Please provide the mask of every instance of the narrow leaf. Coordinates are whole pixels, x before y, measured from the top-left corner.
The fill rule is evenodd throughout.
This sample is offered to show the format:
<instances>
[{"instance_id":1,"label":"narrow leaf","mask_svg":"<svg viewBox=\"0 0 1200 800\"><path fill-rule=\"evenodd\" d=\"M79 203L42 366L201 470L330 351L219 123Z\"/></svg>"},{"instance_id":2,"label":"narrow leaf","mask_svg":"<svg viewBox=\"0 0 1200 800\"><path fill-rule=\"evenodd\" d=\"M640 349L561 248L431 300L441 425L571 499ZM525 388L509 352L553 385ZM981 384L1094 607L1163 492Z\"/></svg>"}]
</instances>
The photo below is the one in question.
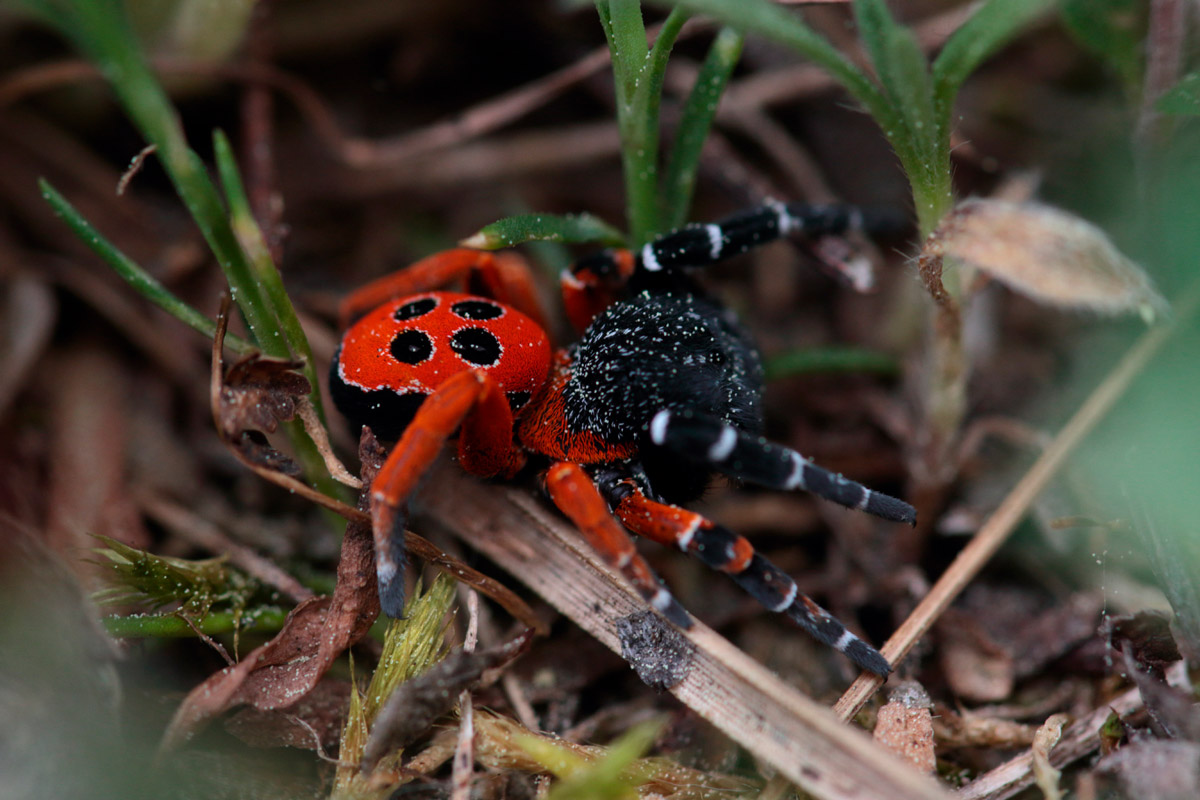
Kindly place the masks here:
<instances>
[{"instance_id":1,"label":"narrow leaf","mask_svg":"<svg viewBox=\"0 0 1200 800\"><path fill-rule=\"evenodd\" d=\"M648 51L647 38L639 0L611 0L597 3L612 56L614 74L617 80L618 102L628 102L634 92L639 73L645 62Z\"/></svg>"},{"instance_id":2,"label":"narrow leaf","mask_svg":"<svg viewBox=\"0 0 1200 800\"><path fill-rule=\"evenodd\" d=\"M633 94L627 106L619 110L623 168L627 200L627 218L632 244L639 246L662 230L658 178L659 156L659 113L664 78L671 49L689 15L684 9L676 8L669 14L637 74Z\"/></svg>"},{"instance_id":3,"label":"narrow leaf","mask_svg":"<svg viewBox=\"0 0 1200 800\"><path fill-rule=\"evenodd\" d=\"M230 210L230 223L243 251L246 255L250 269L283 333L290 353L305 362L302 370L313 388L319 386L315 369L315 361L311 347L267 245L266 239L251 210L231 146L223 132L218 130L213 133L214 154L226 202ZM324 421L324 413L320 391L312 391L309 396L320 420ZM322 486L328 492L329 486Z\"/></svg>"},{"instance_id":4,"label":"narrow leaf","mask_svg":"<svg viewBox=\"0 0 1200 800\"><path fill-rule=\"evenodd\" d=\"M206 316L179 299L143 268L121 251L88 222L59 192L43 179L38 182L43 197L56 213L72 230L80 240L102 259L124 280L133 288L156 305L210 340L215 333L215 323ZM255 346L230 334L225 340L225 345L238 354L245 355L255 351Z\"/></svg>"},{"instance_id":5,"label":"narrow leaf","mask_svg":"<svg viewBox=\"0 0 1200 800\"><path fill-rule=\"evenodd\" d=\"M909 126L901 112L866 74L794 14L766 0L650 0L655 4L683 7L695 13L703 13L745 33L754 33L787 46L825 70L866 108L894 149L913 187L915 203L923 234L931 230L950 203L949 158L930 158L909 130ZM948 146L941 142L935 144L948 154Z\"/></svg>"},{"instance_id":6,"label":"narrow leaf","mask_svg":"<svg viewBox=\"0 0 1200 800\"><path fill-rule=\"evenodd\" d=\"M947 105L963 82L984 61L1017 35L1020 30L1039 16L1048 13L1060 0L987 0L965 24L951 35L933 64L933 75L940 100Z\"/></svg>"},{"instance_id":7,"label":"narrow leaf","mask_svg":"<svg viewBox=\"0 0 1200 800\"><path fill-rule=\"evenodd\" d=\"M871 57L877 73L892 104L907 125L908 133L916 150L925 153L925 162L931 162L938 143L944 133L935 122L932 85L925 56L911 31L894 20L883 0L857 0L854 7L860 34Z\"/></svg>"},{"instance_id":8,"label":"narrow leaf","mask_svg":"<svg viewBox=\"0 0 1200 800\"><path fill-rule=\"evenodd\" d=\"M754 33L788 46L827 71L867 108L880 124L886 128L891 115L883 96L867 76L832 45L809 27L798 17L777 5L764 0L650 0L655 5L684 8L692 12L705 14L746 33Z\"/></svg>"},{"instance_id":9,"label":"narrow leaf","mask_svg":"<svg viewBox=\"0 0 1200 800\"><path fill-rule=\"evenodd\" d=\"M564 243L598 243L608 246L624 246L625 238L621 232L598 217L587 213L575 215L527 214L508 217L486 226L460 242L462 246L488 250L509 247L531 241L550 241Z\"/></svg>"}]
</instances>

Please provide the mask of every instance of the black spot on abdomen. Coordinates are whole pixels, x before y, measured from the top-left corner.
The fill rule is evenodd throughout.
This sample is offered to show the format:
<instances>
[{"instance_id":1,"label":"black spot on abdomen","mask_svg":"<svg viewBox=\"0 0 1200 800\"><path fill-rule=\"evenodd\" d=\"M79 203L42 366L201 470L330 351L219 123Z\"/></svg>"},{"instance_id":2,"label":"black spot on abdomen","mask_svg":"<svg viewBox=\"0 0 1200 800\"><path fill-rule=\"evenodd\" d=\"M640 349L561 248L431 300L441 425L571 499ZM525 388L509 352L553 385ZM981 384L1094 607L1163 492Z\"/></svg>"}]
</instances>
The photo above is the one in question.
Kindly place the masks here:
<instances>
[{"instance_id":1,"label":"black spot on abdomen","mask_svg":"<svg viewBox=\"0 0 1200 800\"><path fill-rule=\"evenodd\" d=\"M499 361L502 351L500 343L496 336L483 328L468 327L460 330L452 335L450 345L451 349L465 361L475 366L488 367L493 366Z\"/></svg>"},{"instance_id":2,"label":"black spot on abdomen","mask_svg":"<svg viewBox=\"0 0 1200 800\"><path fill-rule=\"evenodd\" d=\"M504 309L498 304L483 300L465 300L454 303L450 308L451 312L463 319L479 321L494 319L503 315Z\"/></svg>"},{"instance_id":3,"label":"black spot on abdomen","mask_svg":"<svg viewBox=\"0 0 1200 800\"><path fill-rule=\"evenodd\" d=\"M420 317L432 311L437 305L437 299L428 297L416 300L403 304L393 312L393 318L397 321L405 321Z\"/></svg>"},{"instance_id":4,"label":"black spot on abdomen","mask_svg":"<svg viewBox=\"0 0 1200 800\"><path fill-rule=\"evenodd\" d=\"M390 349L391 354L398 362L410 365L417 365L429 359L433 351L433 346L428 334L419 330L406 330L396 335L391 342Z\"/></svg>"}]
</instances>

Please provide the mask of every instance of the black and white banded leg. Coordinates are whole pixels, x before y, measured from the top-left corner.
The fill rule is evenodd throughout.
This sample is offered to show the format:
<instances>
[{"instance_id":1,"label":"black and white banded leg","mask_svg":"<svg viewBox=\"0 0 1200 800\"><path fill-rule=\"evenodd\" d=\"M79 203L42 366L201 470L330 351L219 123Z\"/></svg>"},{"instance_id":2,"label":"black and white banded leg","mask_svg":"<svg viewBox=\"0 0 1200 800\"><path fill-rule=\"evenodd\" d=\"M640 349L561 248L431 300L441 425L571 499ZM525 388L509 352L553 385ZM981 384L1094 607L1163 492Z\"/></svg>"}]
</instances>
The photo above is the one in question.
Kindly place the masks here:
<instances>
[{"instance_id":1,"label":"black and white banded leg","mask_svg":"<svg viewBox=\"0 0 1200 800\"><path fill-rule=\"evenodd\" d=\"M637 260L643 270L653 273L668 273L676 270L699 267L739 255L768 242L794 234L802 235L812 238L858 231L878 235L892 234L903 230L908 221L896 211L885 209L871 209L850 205L819 205L773 202L760 207L744 211L714 223L692 223L643 246L637 253Z\"/></svg>"},{"instance_id":2,"label":"black and white banded leg","mask_svg":"<svg viewBox=\"0 0 1200 800\"><path fill-rule=\"evenodd\" d=\"M695 512L648 498L634 479L613 475L597 475L597 485L625 527L636 534L668 546L674 546L696 557L711 568L727 573L742 589L769 610L783 614L819 641L841 652L862 668L881 676L887 676L892 671L886 659L875 649L848 630L844 625L802 592L791 578L754 549L749 541Z\"/></svg>"},{"instance_id":3,"label":"black and white banded leg","mask_svg":"<svg viewBox=\"0 0 1200 800\"><path fill-rule=\"evenodd\" d=\"M874 491L856 482L817 466L794 450L748 434L710 416L688 412L678 413L663 409L653 417L649 426L650 441L681 455L710 465L713 469L738 479L766 487L784 490L804 490L847 507L864 511L884 519L915 525L916 511L911 505L894 497Z\"/></svg>"}]
</instances>

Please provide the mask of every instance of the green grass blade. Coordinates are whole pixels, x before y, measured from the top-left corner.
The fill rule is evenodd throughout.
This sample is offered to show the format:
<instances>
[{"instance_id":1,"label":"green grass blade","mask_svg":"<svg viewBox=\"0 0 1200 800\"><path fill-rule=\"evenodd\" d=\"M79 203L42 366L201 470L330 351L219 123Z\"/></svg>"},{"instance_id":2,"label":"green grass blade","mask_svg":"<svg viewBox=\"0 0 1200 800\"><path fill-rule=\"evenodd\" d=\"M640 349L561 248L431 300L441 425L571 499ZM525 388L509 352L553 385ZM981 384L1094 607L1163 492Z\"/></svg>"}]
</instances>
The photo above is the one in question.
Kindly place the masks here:
<instances>
[{"instance_id":1,"label":"green grass blade","mask_svg":"<svg viewBox=\"0 0 1200 800\"><path fill-rule=\"evenodd\" d=\"M154 149L176 189L226 274L232 293L259 347L270 356L287 357L287 346L276 334L279 327L254 280L247 260L234 235L219 196L200 158L189 148L173 106L150 69L120 3L115 0L43 0L29 4L73 40L74 44L92 59L111 84L126 113Z\"/></svg>"},{"instance_id":2,"label":"green grass blade","mask_svg":"<svg viewBox=\"0 0 1200 800\"><path fill-rule=\"evenodd\" d=\"M653 0L657 4L683 7L693 12L706 14L735 29L759 35L787 46L825 70L836 80L870 113L895 151L913 187L915 203L923 227L931 230L949 204L949 165L933 170L930 163L942 164L924 157L921 145L910 132L908 124L901 111L879 86L828 42L787 10L764 0Z\"/></svg>"},{"instance_id":3,"label":"green grass blade","mask_svg":"<svg viewBox=\"0 0 1200 800\"><path fill-rule=\"evenodd\" d=\"M670 229L681 227L687 220L703 145L707 137L721 97L742 51L745 36L731 28L724 28L716 35L685 104L662 182L662 206L665 228Z\"/></svg>"},{"instance_id":4,"label":"green grass blade","mask_svg":"<svg viewBox=\"0 0 1200 800\"><path fill-rule=\"evenodd\" d=\"M695 14L705 14L745 33L754 33L787 46L827 71L859 101L885 130L895 122L895 115L876 85L857 67L826 40L810 28L795 15L767 0L651 0L655 5L683 7Z\"/></svg>"},{"instance_id":5,"label":"green grass blade","mask_svg":"<svg viewBox=\"0 0 1200 800\"><path fill-rule=\"evenodd\" d=\"M269 302L263 290L271 281L262 282L252 267L252 260L237 238L223 202L201 159L187 144L180 121L170 101L150 69L124 13L123 4L114 0L31 0L26 4L69 37L75 45L92 59L111 84L126 113L154 149L175 188L225 273L232 294L260 351L272 357L291 357L287 327L275 313L274 306L291 304L285 299ZM344 497L344 490L331 479L315 446L297 420L283 425L309 480L327 494ZM320 403L315 394L317 384L314 379L314 403ZM297 353L303 355L307 349L306 343Z\"/></svg>"},{"instance_id":6,"label":"green grass blade","mask_svg":"<svg viewBox=\"0 0 1200 800\"><path fill-rule=\"evenodd\" d=\"M231 226L247 259L253 276L278 324L277 332L281 333L287 350L303 361L302 372L312 387L309 398L321 421L326 421L312 350L271 256L264 237L251 210L229 141L221 131L214 131L214 154L229 210ZM318 447L299 420L290 420L283 423L283 427L295 450L295 454L305 474L315 487L324 494L349 502L351 497L347 489L329 474Z\"/></svg>"},{"instance_id":7,"label":"green grass blade","mask_svg":"<svg viewBox=\"0 0 1200 800\"><path fill-rule=\"evenodd\" d=\"M460 242L464 246L487 250L509 247L532 241L549 241L567 244L598 243L608 246L625 246L626 240L621 232L598 217L587 213L575 215L523 214L505 218L485 226L474 234Z\"/></svg>"},{"instance_id":8,"label":"green grass blade","mask_svg":"<svg viewBox=\"0 0 1200 800\"><path fill-rule=\"evenodd\" d=\"M672 10L662 26L637 75L635 89L621 126L624 175L626 187L628 225L633 246L640 246L662 230L662 211L658 184L659 166L659 116L662 88L670 52L689 14L677 8Z\"/></svg>"},{"instance_id":9,"label":"green grass blade","mask_svg":"<svg viewBox=\"0 0 1200 800\"><path fill-rule=\"evenodd\" d=\"M982 62L1015 37L1019 31L1039 16L1047 13L1057 5L1059 0L986 0L964 25L952 34L933 63L932 69L935 88L935 101L940 111L948 116L954 96L963 82Z\"/></svg>"},{"instance_id":10,"label":"green grass blade","mask_svg":"<svg viewBox=\"0 0 1200 800\"><path fill-rule=\"evenodd\" d=\"M609 43L617 89L618 101L623 104L629 103L635 91L639 73L645 63L648 52L647 36L641 10L640 0L609 0L596 3Z\"/></svg>"},{"instance_id":11,"label":"green grass blade","mask_svg":"<svg viewBox=\"0 0 1200 800\"><path fill-rule=\"evenodd\" d=\"M305 361L303 372L314 388L310 398L321 419L325 419L319 391L315 389L319 384L315 371L312 350L271 256L262 232L250 208L232 149L226 136L219 130L214 132L214 156L229 209L232 228L249 260L251 270L281 328L291 353Z\"/></svg>"},{"instance_id":12,"label":"green grass blade","mask_svg":"<svg viewBox=\"0 0 1200 800\"><path fill-rule=\"evenodd\" d=\"M43 179L38 182L42 196L55 212L82 241L134 289L163 310L209 339L215 335L215 322L177 297L144 269L122 252L89 223L63 196ZM225 344L230 349L242 356L258 350L255 346L233 335L226 335Z\"/></svg>"},{"instance_id":13,"label":"green grass blade","mask_svg":"<svg viewBox=\"0 0 1200 800\"><path fill-rule=\"evenodd\" d=\"M855 0L854 9L859 31L891 106L895 109L903 129L891 141L909 177L922 227L932 227L951 204L950 187L950 167L948 139L949 119L936 108L932 81L926 57L911 30L895 21L883 0Z\"/></svg>"},{"instance_id":14,"label":"green grass blade","mask_svg":"<svg viewBox=\"0 0 1200 800\"><path fill-rule=\"evenodd\" d=\"M926 59L912 32L895 21L883 0L855 0L854 9L860 35L875 67L878 76L892 104L900 113L917 148L928 155L932 149L929 144L939 132L935 127L932 94L932 84Z\"/></svg>"}]
</instances>

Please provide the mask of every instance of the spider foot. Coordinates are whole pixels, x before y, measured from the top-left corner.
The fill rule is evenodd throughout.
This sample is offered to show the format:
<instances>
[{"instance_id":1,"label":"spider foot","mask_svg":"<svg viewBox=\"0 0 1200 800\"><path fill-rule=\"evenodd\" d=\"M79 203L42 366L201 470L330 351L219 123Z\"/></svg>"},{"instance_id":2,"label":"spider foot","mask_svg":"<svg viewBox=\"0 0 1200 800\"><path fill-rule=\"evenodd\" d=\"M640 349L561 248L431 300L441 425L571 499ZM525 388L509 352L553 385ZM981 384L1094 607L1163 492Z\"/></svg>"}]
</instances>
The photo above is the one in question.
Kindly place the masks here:
<instances>
[{"instance_id":1,"label":"spider foot","mask_svg":"<svg viewBox=\"0 0 1200 800\"><path fill-rule=\"evenodd\" d=\"M732 574L733 579L763 605L786 616L819 641L844 654L860 667L882 677L891 673L891 666L879 652L847 629L844 625L806 595L801 593L793 580L761 555L755 553L749 565L742 572Z\"/></svg>"},{"instance_id":2,"label":"spider foot","mask_svg":"<svg viewBox=\"0 0 1200 800\"><path fill-rule=\"evenodd\" d=\"M693 626L693 621L690 615L666 588L661 587L651 596L646 598L651 607L658 611L667 619L681 629L690 630Z\"/></svg>"},{"instance_id":3,"label":"spider foot","mask_svg":"<svg viewBox=\"0 0 1200 800\"><path fill-rule=\"evenodd\" d=\"M404 539L405 515L397 509L384 505L372 512L376 562L376 572L379 598L382 612L391 618L401 619L404 615L406 597L405 578L405 568L407 561Z\"/></svg>"}]
</instances>

